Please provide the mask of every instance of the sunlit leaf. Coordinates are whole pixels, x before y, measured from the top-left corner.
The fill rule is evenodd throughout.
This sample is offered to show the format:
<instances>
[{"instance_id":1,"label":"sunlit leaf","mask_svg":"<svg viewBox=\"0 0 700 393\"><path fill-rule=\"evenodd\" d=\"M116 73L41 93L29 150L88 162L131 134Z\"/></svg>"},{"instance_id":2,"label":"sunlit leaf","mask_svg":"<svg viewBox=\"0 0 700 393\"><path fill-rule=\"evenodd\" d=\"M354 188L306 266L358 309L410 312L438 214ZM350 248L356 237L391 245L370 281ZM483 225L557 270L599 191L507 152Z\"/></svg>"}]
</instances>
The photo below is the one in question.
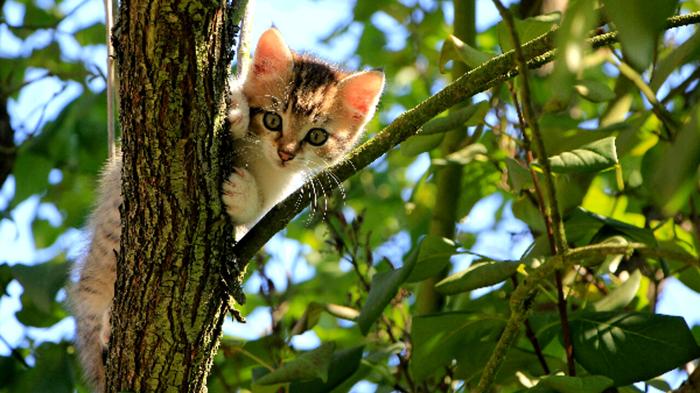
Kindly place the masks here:
<instances>
[{"instance_id":1,"label":"sunlit leaf","mask_svg":"<svg viewBox=\"0 0 700 393\"><path fill-rule=\"evenodd\" d=\"M445 41L440 52L439 67L441 73L446 73L445 65L449 61L460 61L472 68L474 68L489 60L493 55L482 52L465 43L457 37L453 35L449 35Z\"/></svg>"},{"instance_id":2,"label":"sunlit leaf","mask_svg":"<svg viewBox=\"0 0 700 393\"><path fill-rule=\"evenodd\" d=\"M435 288L439 292L445 294L453 294L470 291L475 289L497 284L505 280L516 272L519 262L496 261L483 261L474 263L467 269L449 276L437 283Z\"/></svg>"},{"instance_id":3,"label":"sunlit leaf","mask_svg":"<svg viewBox=\"0 0 700 393\"><path fill-rule=\"evenodd\" d=\"M624 283L608 294L603 298L594 304L594 309L597 311L613 311L626 306L634 299L639 288L642 275L640 270L635 270Z\"/></svg>"},{"instance_id":4,"label":"sunlit leaf","mask_svg":"<svg viewBox=\"0 0 700 393\"><path fill-rule=\"evenodd\" d=\"M643 70L651 63L659 35L665 26L666 19L673 14L679 0L637 0L633 5L623 0L603 0L605 12L613 23L615 28L619 31L620 39L625 56L638 70Z\"/></svg>"},{"instance_id":5,"label":"sunlit leaf","mask_svg":"<svg viewBox=\"0 0 700 393\"><path fill-rule=\"evenodd\" d=\"M609 137L586 145L574 150L549 157L550 164L552 171L560 173L585 172L596 172L613 166L618 162L617 153L615 147L615 137Z\"/></svg>"}]
</instances>

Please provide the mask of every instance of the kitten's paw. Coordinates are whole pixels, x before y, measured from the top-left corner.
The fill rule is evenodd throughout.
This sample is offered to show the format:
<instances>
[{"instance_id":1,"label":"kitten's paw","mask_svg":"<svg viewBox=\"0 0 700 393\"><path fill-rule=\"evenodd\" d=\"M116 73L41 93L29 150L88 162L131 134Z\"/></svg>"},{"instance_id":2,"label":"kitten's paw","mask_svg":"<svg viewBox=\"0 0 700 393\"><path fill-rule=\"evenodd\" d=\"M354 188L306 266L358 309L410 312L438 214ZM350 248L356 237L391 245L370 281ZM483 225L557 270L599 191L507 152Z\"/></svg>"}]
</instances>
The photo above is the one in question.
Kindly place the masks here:
<instances>
[{"instance_id":1,"label":"kitten's paw","mask_svg":"<svg viewBox=\"0 0 700 393\"><path fill-rule=\"evenodd\" d=\"M227 115L231 132L236 140L245 136L248 130L249 124L249 106L246 98L243 92L242 83L239 81L233 80L231 83L231 89L229 93L229 105Z\"/></svg>"},{"instance_id":2,"label":"kitten's paw","mask_svg":"<svg viewBox=\"0 0 700 393\"><path fill-rule=\"evenodd\" d=\"M226 210L236 224L247 224L254 220L259 212L260 208L260 198L256 182L251 173L245 169L239 168L234 168L234 171L223 184L223 190L222 199L226 207Z\"/></svg>"}]
</instances>

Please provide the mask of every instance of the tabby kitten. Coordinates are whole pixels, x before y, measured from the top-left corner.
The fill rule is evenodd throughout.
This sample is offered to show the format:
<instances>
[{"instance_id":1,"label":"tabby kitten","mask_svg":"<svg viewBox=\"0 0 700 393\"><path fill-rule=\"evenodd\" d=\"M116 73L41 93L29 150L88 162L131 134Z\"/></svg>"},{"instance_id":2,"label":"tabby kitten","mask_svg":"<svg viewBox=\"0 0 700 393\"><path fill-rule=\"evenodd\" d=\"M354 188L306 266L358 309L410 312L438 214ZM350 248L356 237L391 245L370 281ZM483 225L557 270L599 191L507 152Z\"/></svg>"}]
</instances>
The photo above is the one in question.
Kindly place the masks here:
<instances>
[{"instance_id":1,"label":"tabby kitten","mask_svg":"<svg viewBox=\"0 0 700 393\"><path fill-rule=\"evenodd\" d=\"M359 138L367 121L372 117L383 88L384 76L380 71L346 73L313 58L290 52L278 30L269 29L260 37L251 66L240 80L233 80L228 117L235 148L235 166L223 186L222 199L239 232L249 229L261 216L295 189L307 178L341 159ZM116 254L120 247L121 158L117 157L106 165L99 187L97 203L88 224L92 239L87 253L76 266L77 282L70 288L70 297L77 327L76 344L88 383L95 392L105 391L104 358L110 337L110 313L116 277Z\"/></svg>"}]
</instances>

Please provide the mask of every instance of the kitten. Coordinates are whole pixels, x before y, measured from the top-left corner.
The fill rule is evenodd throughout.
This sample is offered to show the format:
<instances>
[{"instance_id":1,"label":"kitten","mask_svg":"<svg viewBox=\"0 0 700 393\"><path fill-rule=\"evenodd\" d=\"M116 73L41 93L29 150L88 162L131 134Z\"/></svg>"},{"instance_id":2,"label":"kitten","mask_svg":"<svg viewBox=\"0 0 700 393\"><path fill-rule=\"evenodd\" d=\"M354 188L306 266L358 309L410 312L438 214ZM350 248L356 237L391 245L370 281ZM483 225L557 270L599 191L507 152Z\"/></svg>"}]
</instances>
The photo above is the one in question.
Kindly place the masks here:
<instances>
[{"instance_id":1,"label":"kitten","mask_svg":"<svg viewBox=\"0 0 700 393\"><path fill-rule=\"evenodd\" d=\"M246 228L236 231L239 235L255 223L261 216L318 172L337 162L351 149L362 133L364 126L372 117L384 85L384 74L380 71L346 73L308 56L296 54L290 51L277 30L269 29L260 37L251 68L241 88L234 88L231 101L241 103L230 110L228 116L236 146L236 168L224 184L223 200L232 219Z\"/></svg>"},{"instance_id":2,"label":"kitten","mask_svg":"<svg viewBox=\"0 0 700 393\"><path fill-rule=\"evenodd\" d=\"M261 216L313 174L340 160L358 140L366 123L372 117L383 88L384 76L380 71L345 73L311 57L292 53L277 30L269 29L259 39L250 70L245 73L242 81L233 80L228 118L235 148L235 167L223 185L222 201L237 227L237 234L250 228ZM110 313L116 277L116 254L120 247L121 156L108 163L102 175L97 202L88 224L92 239L87 253L76 266L77 282L70 288L70 298L77 325L76 344L87 381L95 392L105 391L104 359L110 335Z\"/></svg>"}]
</instances>

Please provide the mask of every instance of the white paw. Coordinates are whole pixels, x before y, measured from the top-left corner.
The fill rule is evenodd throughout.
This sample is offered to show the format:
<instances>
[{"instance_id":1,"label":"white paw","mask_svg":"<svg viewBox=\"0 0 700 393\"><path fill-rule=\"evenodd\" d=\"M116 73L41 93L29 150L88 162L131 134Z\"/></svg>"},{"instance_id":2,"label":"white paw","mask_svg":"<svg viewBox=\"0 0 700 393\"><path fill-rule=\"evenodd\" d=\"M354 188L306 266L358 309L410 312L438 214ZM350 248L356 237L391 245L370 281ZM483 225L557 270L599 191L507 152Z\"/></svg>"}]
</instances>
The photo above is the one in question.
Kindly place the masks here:
<instances>
[{"instance_id":1,"label":"white paw","mask_svg":"<svg viewBox=\"0 0 700 393\"><path fill-rule=\"evenodd\" d=\"M227 115L230 127L230 130L236 140L242 138L247 134L249 124L249 106L246 98L243 93L242 82L235 80L231 80L231 89L229 95L229 105Z\"/></svg>"},{"instance_id":2,"label":"white paw","mask_svg":"<svg viewBox=\"0 0 700 393\"><path fill-rule=\"evenodd\" d=\"M236 224L247 224L254 220L259 212L260 208L260 198L257 185L255 180L251 173L245 169L239 168L234 168L234 171L223 184L223 192L222 199L226 207L226 210Z\"/></svg>"}]
</instances>

